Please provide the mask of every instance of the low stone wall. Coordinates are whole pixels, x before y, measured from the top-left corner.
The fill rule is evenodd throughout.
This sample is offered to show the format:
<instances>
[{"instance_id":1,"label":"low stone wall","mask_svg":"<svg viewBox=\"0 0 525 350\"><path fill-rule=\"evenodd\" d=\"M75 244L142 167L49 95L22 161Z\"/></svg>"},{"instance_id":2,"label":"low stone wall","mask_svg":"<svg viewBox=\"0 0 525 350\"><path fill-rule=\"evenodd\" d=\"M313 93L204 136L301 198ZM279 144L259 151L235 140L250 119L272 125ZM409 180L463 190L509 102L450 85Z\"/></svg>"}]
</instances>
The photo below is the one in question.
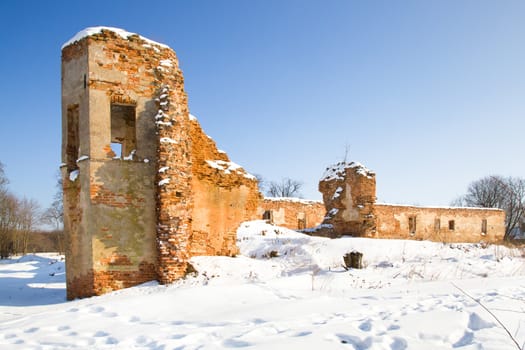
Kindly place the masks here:
<instances>
[{"instance_id":1,"label":"low stone wall","mask_svg":"<svg viewBox=\"0 0 525 350\"><path fill-rule=\"evenodd\" d=\"M264 198L259 204L257 211L257 215L256 219L264 219L269 221L276 225L295 230L300 230L314 227L320 225L324 218L326 212L324 204L320 201L305 200L294 198Z\"/></svg>"}]
</instances>

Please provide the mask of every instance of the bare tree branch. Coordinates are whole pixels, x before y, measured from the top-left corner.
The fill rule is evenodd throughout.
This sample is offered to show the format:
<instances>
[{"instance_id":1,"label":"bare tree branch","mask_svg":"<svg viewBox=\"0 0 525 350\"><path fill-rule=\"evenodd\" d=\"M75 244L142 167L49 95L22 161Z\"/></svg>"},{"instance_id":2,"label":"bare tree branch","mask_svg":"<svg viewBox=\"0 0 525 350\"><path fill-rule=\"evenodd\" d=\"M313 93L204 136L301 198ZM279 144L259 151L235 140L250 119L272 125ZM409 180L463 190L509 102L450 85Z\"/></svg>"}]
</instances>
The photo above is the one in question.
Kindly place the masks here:
<instances>
[{"instance_id":1,"label":"bare tree branch","mask_svg":"<svg viewBox=\"0 0 525 350\"><path fill-rule=\"evenodd\" d=\"M525 179L519 178L495 176L493 175L475 181L470 184L465 195L454 201L453 204L459 204L463 206L494 208L499 208L504 210L506 214L505 229L505 239L508 239L513 231L518 226L525 216Z\"/></svg>"},{"instance_id":2,"label":"bare tree branch","mask_svg":"<svg viewBox=\"0 0 525 350\"><path fill-rule=\"evenodd\" d=\"M271 197L300 197L300 191L302 187L302 182L288 178L283 178L280 182L276 182L272 181L267 186L267 195Z\"/></svg>"}]
</instances>

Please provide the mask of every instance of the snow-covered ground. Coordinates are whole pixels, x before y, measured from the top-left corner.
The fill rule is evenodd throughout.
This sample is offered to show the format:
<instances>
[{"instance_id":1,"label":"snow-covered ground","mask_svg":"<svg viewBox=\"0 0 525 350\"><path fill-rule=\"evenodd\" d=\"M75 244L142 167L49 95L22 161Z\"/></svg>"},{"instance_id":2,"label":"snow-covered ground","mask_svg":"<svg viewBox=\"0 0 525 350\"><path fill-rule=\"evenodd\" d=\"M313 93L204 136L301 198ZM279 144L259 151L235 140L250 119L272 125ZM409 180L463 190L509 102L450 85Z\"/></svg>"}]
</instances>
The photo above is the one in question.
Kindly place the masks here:
<instances>
[{"instance_id":1,"label":"snow-covered ground","mask_svg":"<svg viewBox=\"0 0 525 350\"><path fill-rule=\"evenodd\" d=\"M525 339L525 250L469 244L447 244L411 241L346 238L332 240L308 236L260 222L249 222L242 225L238 233L241 255L236 258L216 257L194 257L191 262L200 273L169 286L161 286L154 282L102 296L69 302L65 302L64 263L59 255L32 255L0 262L0 349L213 349L222 348L303 349L511 349L523 348ZM365 266L362 270L346 270L342 267L344 254L354 250L362 252Z\"/></svg>"}]
</instances>

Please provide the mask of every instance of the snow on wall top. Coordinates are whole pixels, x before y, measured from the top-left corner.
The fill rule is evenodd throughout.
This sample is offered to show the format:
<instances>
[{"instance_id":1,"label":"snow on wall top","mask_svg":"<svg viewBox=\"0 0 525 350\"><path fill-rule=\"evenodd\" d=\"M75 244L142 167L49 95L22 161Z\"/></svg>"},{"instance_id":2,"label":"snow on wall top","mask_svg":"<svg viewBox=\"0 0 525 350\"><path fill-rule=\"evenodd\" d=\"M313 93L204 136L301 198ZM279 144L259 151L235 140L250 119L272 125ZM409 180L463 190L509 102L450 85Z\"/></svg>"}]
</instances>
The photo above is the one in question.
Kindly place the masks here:
<instances>
[{"instance_id":1,"label":"snow on wall top","mask_svg":"<svg viewBox=\"0 0 525 350\"><path fill-rule=\"evenodd\" d=\"M340 162L328 167L327 167L320 181L344 180L344 176L347 169L351 168L356 169L357 174L371 178L376 175L375 173L358 162Z\"/></svg>"},{"instance_id":2,"label":"snow on wall top","mask_svg":"<svg viewBox=\"0 0 525 350\"><path fill-rule=\"evenodd\" d=\"M216 160L206 160L206 163L211 167L222 171L226 174L231 174L233 170L235 172L239 175L241 175L248 179L252 180L256 180L256 177L252 175L247 172L239 165L235 163L230 161Z\"/></svg>"},{"instance_id":3,"label":"snow on wall top","mask_svg":"<svg viewBox=\"0 0 525 350\"><path fill-rule=\"evenodd\" d=\"M290 202L306 204L323 204L323 202L319 200L311 200L293 197L264 197L264 200L267 201L286 202Z\"/></svg>"},{"instance_id":4,"label":"snow on wall top","mask_svg":"<svg viewBox=\"0 0 525 350\"><path fill-rule=\"evenodd\" d=\"M95 27L89 27L84 29L80 31L74 36L65 43L63 44L62 49L86 37L96 34L101 33L102 30L105 30L113 32L125 39L129 37L134 35L138 35L141 39L151 44L160 46L166 48L170 48L167 45L160 43L154 41L146 38L135 33L132 33L119 28L110 27L102 26Z\"/></svg>"},{"instance_id":5,"label":"snow on wall top","mask_svg":"<svg viewBox=\"0 0 525 350\"><path fill-rule=\"evenodd\" d=\"M465 207L443 206L425 206L405 204L380 203L375 203L376 206L391 207L400 207L409 208L422 209L420 208L427 209L450 210L472 210L493 211L504 211L501 209L497 208L475 207Z\"/></svg>"}]
</instances>

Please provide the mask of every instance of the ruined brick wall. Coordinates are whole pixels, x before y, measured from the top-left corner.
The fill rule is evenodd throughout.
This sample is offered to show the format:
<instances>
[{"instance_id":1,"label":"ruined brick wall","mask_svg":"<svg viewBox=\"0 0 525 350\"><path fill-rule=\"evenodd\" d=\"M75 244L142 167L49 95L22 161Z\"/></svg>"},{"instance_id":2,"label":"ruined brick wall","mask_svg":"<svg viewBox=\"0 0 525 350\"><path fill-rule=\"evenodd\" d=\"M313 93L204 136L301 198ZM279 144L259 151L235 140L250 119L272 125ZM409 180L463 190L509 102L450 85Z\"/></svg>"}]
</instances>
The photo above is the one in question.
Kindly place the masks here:
<instances>
[{"instance_id":1,"label":"ruined brick wall","mask_svg":"<svg viewBox=\"0 0 525 350\"><path fill-rule=\"evenodd\" d=\"M375 209L377 220L377 232L376 237L383 238L429 240L439 242L502 242L505 229L505 215L504 211L497 209L473 208L439 208L376 204Z\"/></svg>"},{"instance_id":2,"label":"ruined brick wall","mask_svg":"<svg viewBox=\"0 0 525 350\"><path fill-rule=\"evenodd\" d=\"M259 202L257 210L257 219L265 219L276 225L295 230L301 230L314 227L321 224L325 215L325 208L323 203L319 201L304 200L295 198L265 198Z\"/></svg>"},{"instance_id":3,"label":"ruined brick wall","mask_svg":"<svg viewBox=\"0 0 525 350\"><path fill-rule=\"evenodd\" d=\"M214 141L203 132L196 118L190 117L190 132L192 143L192 187L194 203L190 255L221 255L234 256L239 252L236 243L236 231L241 222L251 219L255 214L260 197L256 178L248 173L240 166L230 161L226 153L218 150Z\"/></svg>"},{"instance_id":4,"label":"ruined brick wall","mask_svg":"<svg viewBox=\"0 0 525 350\"><path fill-rule=\"evenodd\" d=\"M80 33L62 48L62 99L63 133L62 147L65 215L65 229L68 239L66 262L68 298L90 296L156 279L163 283L169 283L185 275L188 259L193 255L236 255L236 229L241 222L254 216L259 198L256 179L228 160L227 155L218 151L213 141L206 136L195 119L190 118L183 78L175 52L166 46L118 29L110 28L93 28Z\"/></svg>"},{"instance_id":5,"label":"ruined brick wall","mask_svg":"<svg viewBox=\"0 0 525 350\"><path fill-rule=\"evenodd\" d=\"M375 195L376 191L375 174L360 164L341 162L326 169L325 173L319 184L319 189L322 193L327 213L322 226L316 230L312 231L312 234L334 237L345 235L364 237L426 240L441 242L495 242L503 240L505 215L502 210L494 209L468 208L441 208L406 206L375 203Z\"/></svg>"},{"instance_id":6,"label":"ruined brick wall","mask_svg":"<svg viewBox=\"0 0 525 350\"><path fill-rule=\"evenodd\" d=\"M351 163L341 162L331 167L327 168L323 177L319 183L319 190L323 195L323 200L326 210L326 217L323 223L326 227L332 226L332 232L334 236L339 236L345 234L367 237L375 235L375 218L374 207L376 191L375 174L359 163Z\"/></svg>"},{"instance_id":7,"label":"ruined brick wall","mask_svg":"<svg viewBox=\"0 0 525 350\"><path fill-rule=\"evenodd\" d=\"M152 280L157 278L156 223L155 205L156 143L154 116L156 112L154 98L158 90L156 70L162 60L174 57L171 51L159 45L153 45L136 35L124 37L110 30L103 30L70 43L63 48L62 53L63 168L65 216L65 229L68 239L66 258L68 298L90 296ZM123 121L130 124L133 135L115 134L114 117L122 108L130 111ZM123 137L130 138L122 142L122 154L118 155L112 150L111 143L119 141ZM79 110L76 116L70 114L71 110ZM79 124L74 131L74 123Z\"/></svg>"},{"instance_id":8,"label":"ruined brick wall","mask_svg":"<svg viewBox=\"0 0 525 350\"><path fill-rule=\"evenodd\" d=\"M184 90L183 78L173 51L169 50L172 56L161 60L157 69L160 85L156 101L158 108L155 118L157 127L157 238L159 282L164 283L170 283L185 275L187 262L190 257L189 250L192 228L192 212L194 203L192 195L192 164L190 128L186 94Z\"/></svg>"}]
</instances>

